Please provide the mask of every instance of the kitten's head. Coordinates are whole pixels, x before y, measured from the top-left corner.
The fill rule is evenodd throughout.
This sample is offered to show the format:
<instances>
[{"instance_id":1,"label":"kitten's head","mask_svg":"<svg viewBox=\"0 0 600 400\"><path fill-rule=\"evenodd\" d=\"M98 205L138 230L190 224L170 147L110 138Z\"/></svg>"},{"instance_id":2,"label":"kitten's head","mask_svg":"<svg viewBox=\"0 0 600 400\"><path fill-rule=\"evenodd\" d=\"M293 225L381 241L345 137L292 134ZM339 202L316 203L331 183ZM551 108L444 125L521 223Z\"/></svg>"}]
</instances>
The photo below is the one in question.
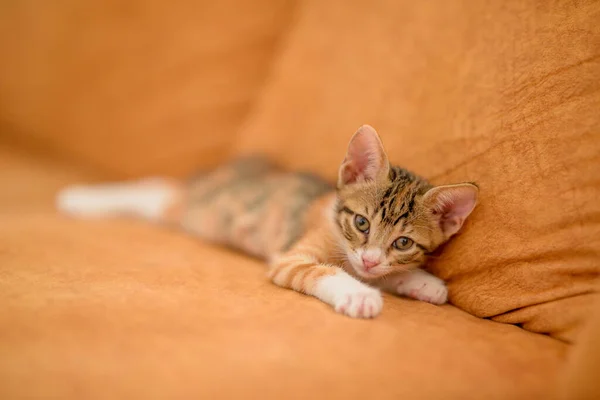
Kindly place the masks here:
<instances>
[{"instance_id":1,"label":"kitten's head","mask_svg":"<svg viewBox=\"0 0 600 400\"><path fill-rule=\"evenodd\" d=\"M372 127L365 125L354 134L349 144L347 153L339 171L336 213L334 217L340 232L340 240L347 259L358 275L366 279L374 279L391 273L418 267L424 263L427 255L458 232L477 203L478 188L474 184L466 183L434 187L425 180L403 169L390 165L379 136Z\"/></svg>"}]
</instances>

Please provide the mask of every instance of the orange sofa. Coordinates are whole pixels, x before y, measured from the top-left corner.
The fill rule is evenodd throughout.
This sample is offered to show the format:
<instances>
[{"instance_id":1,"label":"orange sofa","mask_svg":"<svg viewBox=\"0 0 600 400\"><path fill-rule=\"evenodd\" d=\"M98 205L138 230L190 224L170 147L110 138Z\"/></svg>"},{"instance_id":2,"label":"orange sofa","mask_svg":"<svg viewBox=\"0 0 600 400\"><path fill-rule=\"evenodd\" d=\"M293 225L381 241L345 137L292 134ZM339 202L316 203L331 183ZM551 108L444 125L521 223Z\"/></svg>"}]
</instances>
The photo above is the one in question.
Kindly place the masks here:
<instances>
[{"instance_id":1,"label":"orange sofa","mask_svg":"<svg viewBox=\"0 0 600 400\"><path fill-rule=\"evenodd\" d=\"M600 38L600 5L596 2L527 2L289 1L164 2L135 0L112 2L70 0L62 3L4 2L0 10L0 185L0 398L256 398L559 399L599 398L600 310L597 281L600 270ZM70 183L163 174L182 176L245 153L262 152L290 168L309 169L333 179L351 133L364 122L378 128L392 160L440 183L475 180L481 188L481 202L460 234L434 258L429 268L449 283L450 303L441 307L386 295L383 314L371 321L355 320L336 314L319 301L270 285L261 262L173 231L129 220L80 221L59 215L54 209L55 191Z\"/></svg>"}]
</instances>

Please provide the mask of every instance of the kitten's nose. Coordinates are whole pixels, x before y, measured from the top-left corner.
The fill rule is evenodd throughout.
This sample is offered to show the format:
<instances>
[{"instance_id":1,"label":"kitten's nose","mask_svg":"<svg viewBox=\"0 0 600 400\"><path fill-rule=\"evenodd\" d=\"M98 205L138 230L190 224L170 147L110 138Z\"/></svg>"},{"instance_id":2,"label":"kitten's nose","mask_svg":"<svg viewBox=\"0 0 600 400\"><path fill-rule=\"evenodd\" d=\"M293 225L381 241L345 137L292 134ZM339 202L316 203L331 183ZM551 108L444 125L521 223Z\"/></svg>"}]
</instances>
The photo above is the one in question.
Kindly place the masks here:
<instances>
[{"instance_id":1,"label":"kitten's nose","mask_svg":"<svg viewBox=\"0 0 600 400\"><path fill-rule=\"evenodd\" d=\"M376 266L380 264L381 263L377 260L373 260L369 258L367 258L364 254L362 257L363 264L364 266L367 270Z\"/></svg>"}]
</instances>

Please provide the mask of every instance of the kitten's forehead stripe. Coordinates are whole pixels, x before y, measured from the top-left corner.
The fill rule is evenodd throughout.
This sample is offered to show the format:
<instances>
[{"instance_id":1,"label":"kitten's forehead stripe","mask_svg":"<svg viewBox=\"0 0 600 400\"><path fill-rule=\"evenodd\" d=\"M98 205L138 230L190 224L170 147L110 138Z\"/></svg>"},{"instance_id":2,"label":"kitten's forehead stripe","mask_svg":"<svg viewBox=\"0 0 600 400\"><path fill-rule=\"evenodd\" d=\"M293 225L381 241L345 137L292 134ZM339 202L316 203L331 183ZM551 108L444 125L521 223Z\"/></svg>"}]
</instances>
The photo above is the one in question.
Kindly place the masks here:
<instances>
[{"instance_id":1,"label":"kitten's forehead stripe","mask_svg":"<svg viewBox=\"0 0 600 400\"><path fill-rule=\"evenodd\" d=\"M391 186L386 190L386 191L383 197L384 197L384 200L388 198L392 192L393 188ZM395 190L397 188L395 187L394 187Z\"/></svg>"},{"instance_id":2,"label":"kitten's forehead stripe","mask_svg":"<svg viewBox=\"0 0 600 400\"><path fill-rule=\"evenodd\" d=\"M408 212L406 212L397 217L398 218L394 221L393 225L396 226L402 219L406 219L408 215Z\"/></svg>"},{"instance_id":3,"label":"kitten's forehead stripe","mask_svg":"<svg viewBox=\"0 0 600 400\"><path fill-rule=\"evenodd\" d=\"M416 194L416 192L415 192L410 200L408 204L408 212L409 214L413 212L415 200Z\"/></svg>"},{"instance_id":4,"label":"kitten's forehead stripe","mask_svg":"<svg viewBox=\"0 0 600 400\"><path fill-rule=\"evenodd\" d=\"M389 204L389 207L392 209L394 209L395 202L396 200L396 196L393 196Z\"/></svg>"}]
</instances>

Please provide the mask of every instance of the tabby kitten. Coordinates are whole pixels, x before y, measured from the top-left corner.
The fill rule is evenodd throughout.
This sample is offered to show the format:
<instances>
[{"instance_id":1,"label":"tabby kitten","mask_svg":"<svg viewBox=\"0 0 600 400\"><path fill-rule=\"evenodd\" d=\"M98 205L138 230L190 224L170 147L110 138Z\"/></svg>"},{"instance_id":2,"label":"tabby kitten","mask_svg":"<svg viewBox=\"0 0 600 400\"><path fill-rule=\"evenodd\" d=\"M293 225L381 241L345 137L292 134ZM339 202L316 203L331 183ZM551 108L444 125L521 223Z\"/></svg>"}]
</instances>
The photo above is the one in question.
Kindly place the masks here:
<instances>
[{"instance_id":1,"label":"tabby kitten","mask_svg":"<svg viewBox=\"0 0 600 400\"><path fill-rule=\"evenodd\" d=\"M311 295L334 307L336 311L356 318L370 318L380 314L383 305L380 289L435 304L447 302L447 289L443 281L421 269L428 255L457 232L476 205L478 190L474 184L466 183L434 187L425 180L401 168L390 165L379 136L372 127L365 125L354 134L349 144L346 156L340 167L337 190L322 180L309 174L287 173L259 158L242 159L185 182L159 178L123 183L68 187L57 196L58 209L73 215L90 217L99 216L126 215L178 226L204 239L236 248L267 260L269 264L268 276L277 285Z\"/></svg>"}]
</instances>

